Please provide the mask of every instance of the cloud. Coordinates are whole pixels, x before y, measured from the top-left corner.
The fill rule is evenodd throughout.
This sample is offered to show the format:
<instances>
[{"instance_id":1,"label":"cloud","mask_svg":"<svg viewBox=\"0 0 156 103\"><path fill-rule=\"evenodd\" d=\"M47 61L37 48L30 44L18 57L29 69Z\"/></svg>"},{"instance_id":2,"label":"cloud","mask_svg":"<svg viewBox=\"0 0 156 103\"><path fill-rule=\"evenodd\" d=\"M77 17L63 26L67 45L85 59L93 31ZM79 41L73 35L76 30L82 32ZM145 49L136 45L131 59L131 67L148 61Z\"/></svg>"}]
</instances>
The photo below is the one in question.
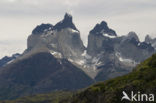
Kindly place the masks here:
<instances>
[{"instance_id":1,"label":"cloud","mask_svg":"<svg viewBox=\"0 0 156 103\"><path fill-rule=\"evenodd\" d=\"M87 37L89 32L95 25L103 20L107 21L109 26L113 29L115 29L119 35L124 35L128 33L130 31L136 31L140 36L143 39L146 34L156 34L156 30L155 29L156 25L155 20L156 22L156 1L154 0L0 0L0 24L1 22L0 29L0 42L1 40L16 41L21 40L25 40L25 41L22 45L26 46L26 41L28 35L31 34L32 29L37 25L42 23L49 23L47 22L54 24L61 20L62 19L65 12L69 12L72 13L74 22L79 30L81 31L81 36L84 42L87 44ZM13 46L9 44L5 44L9 46L13 49L12 47L17 47L18 49L18 46L16 46L17 42L13 42L14 46ZM0 50L1 54L2 50ZM12 50L7 50L10 51Z\"/></svg>"},{"instance_id":2,"label":"cloud","mask_svg":"<svg viewBox=\"0 0 156 103\"><path fill-rule=\"evenodd\" d=\"M17 1L15 0L6 0L7 2L11 2L12 3Z\"/></svg>"},{"instance_id":3,"label":"cloud","mask_svg":"<svg viewBox=\"0 0 156 103\"><path fill-rule=\"evenodd\" d=\"M119 13L125 13L134 12L140 10L144 10L150 8L156 8L155 3L156 5L156 1L152 0L110 0L112 1L104 0L81 0L63 0L65 1L59 0L18 0L3 0L1 1L0 2L0 7L1 15L6 14L10 16L11 15L30 15L34 16L43 15L60 15L65 12L67 11L71 11L74 13L86 16L91 16L105 14L106 16L113 15L119 15ZM15 3L9 3L10 1ZM7 3L6 1L7 1L9 2Z\"/></svg>"},{"instance_id":4,"label":"cloud","mask_svg":"<svg viewBox=\"0 0 156 103\"><path fill-rule=\"evenodd\" d=\"M11 56L13 54L18 53L16 52L21 53L22 53L26 47L25 42L24 42L20 40L16 41L18 40L0 40L0 58L4 57L5 56Z\"/></svg>"}]
</instances>

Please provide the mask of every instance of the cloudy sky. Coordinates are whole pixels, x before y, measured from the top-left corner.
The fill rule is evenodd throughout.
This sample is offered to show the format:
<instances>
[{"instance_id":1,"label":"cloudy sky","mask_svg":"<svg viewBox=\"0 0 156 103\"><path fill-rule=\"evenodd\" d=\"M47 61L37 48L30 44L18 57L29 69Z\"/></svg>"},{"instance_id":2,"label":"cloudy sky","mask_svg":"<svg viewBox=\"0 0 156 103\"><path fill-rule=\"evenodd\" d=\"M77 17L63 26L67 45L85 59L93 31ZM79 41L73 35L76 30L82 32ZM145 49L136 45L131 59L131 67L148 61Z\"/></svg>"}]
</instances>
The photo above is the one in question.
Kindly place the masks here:
<instances>
[{"instance_id":1,"label":"cloudy sky","mask_svg":"<svg viewBox=\"0 0 156 103\"><path fill-rule=\"evenodd\" d=\"M154 37L156 37L156 0L0 0L0 57L7 55L11 55L12 53L21 52L26 48L26 41L28 36L36 25L43 23L48 23L55 24L63 18L65 12L71 13L73 17L73 21L81 33L81 37L86 45L87 39L88 33L95 25L103 20L108 22L109 27L116 31L118 35L126 35L130 31L135 31L139 36L142 41L145 35L149 34Z\"/></svg>"}]
</instances>

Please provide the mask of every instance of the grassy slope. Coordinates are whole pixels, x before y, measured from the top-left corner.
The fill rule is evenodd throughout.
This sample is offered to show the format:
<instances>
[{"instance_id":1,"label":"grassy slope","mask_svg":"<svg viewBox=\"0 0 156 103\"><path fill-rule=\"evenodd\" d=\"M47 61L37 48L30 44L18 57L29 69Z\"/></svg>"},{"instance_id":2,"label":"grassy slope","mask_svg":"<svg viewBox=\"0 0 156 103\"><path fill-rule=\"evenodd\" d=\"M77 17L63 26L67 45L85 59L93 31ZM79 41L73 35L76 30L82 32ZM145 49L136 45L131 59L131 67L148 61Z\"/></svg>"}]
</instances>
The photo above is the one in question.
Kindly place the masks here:
<instances>
[{"instance_id":1,"label":"grassy slope","mask_svg":"<svg viewBox=\"0 0 156 103\"><path fill-rule=\"evenodd\" d=\"M44 99L44 102L42 98L40 98L40 95L36 96L31 98L32 99L37 102L30 102L29 98L31 97L29 97L19 99L27 102L21 102L19 103L121 103L122 91L126 91L126 93L128 93L132 91L136 92L140 91L142 93L151 93L155 94L156 92L156 54L151 57L143 62L135 68L133 72L132 72L127 75L119 77L103 82L101 82L91 86L83 91L75 94L71 97L69 97L73 94L70 94L70 96L63 94L64 99L59 98L59 100L54 102L50 101L51 102L46 101L56 97L57 97L58 93L54 96L53 96L49 94L48 98L46 98L45 99L46 95L43 95ZM0 102L1 103L18 103L16 99L16 102ZM127 101L123 101L122 103L128 103Z\"/></svg>"},{"instance_id":2,"label":"grassy slope","mask_svg":"<svg viewBox=\"0 0 156 103\"><path fill-rule=\"evenodd\" d=\"M29 96L21 98L15 100L11 100L7 101L8 100L4 101L1 101L0 103L57 103L61 100L63 100L72 96L72 92L65 91L67 92L61 91L56 91L58 92L54 92L47 94L40 94L32 96Z\"/></svg>"},{"instance_id":3,"label":"grassy slope","mask_svg":"<svg viewBox=\"0 0 156 103\"><path fill-rule=\"evenodd\" d=\"M135 68L133 72L127 75L115 78L114 79L99 83L96 84L90 87L84 91L74 96L70 102L75 103L121 103L122 91L126 91L128 93L132 91L136 92L136 94L139 90L142 93L151 93L155 94L156 92L156 54L150 58L146 60ZM127 103L127 101L124 102Z\"/></svg>"}]
</instances>

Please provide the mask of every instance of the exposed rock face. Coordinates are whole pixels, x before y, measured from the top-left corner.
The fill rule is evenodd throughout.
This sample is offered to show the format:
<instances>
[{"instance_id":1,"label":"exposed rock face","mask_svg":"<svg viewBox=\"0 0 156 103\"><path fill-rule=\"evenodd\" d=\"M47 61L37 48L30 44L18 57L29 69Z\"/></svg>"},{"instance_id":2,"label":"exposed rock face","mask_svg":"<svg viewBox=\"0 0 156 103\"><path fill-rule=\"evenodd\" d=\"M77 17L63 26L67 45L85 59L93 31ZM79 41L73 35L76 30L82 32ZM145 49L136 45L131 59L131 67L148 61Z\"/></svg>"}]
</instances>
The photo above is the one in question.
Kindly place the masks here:
<instances>
[{"instance_id":1,"label":"exposed rock face","mask_svg":"<svg viewBox=\"0 0 156 103\"><path fill-rule=\"evenodd\" d=\"M134 67L140 62L144 60L150 56L155 52L153 47L151 45L144 42L140 42L138 37L136 33L134 32L129 32L128 35L124 36L118 37L114 30L110 29L108 27L106 22L102 22L101 24L97 24L94 28L94 29L90 31L90 33L88 37L88 41L87 52L92 58L96 58L96 68L97 74L95 78L95 79L99 81L104 80L104 78L110 78L125 74L131 71L133 67ZM94 65L95 65L95 63L91 64Z\"/></svg>"},{"instance_id":2,"label":"exposed rock face","mask_svg":"<svg viewBox=\"0 0 156 103\"><path fill-rule=\"evenodd\" d=\"M93 30L90 31L90 34L92 34L96 35L97 33L97 35L102 34L106 34L106 33L111 36L117 36L116 32L108 27L107 23L104 21L100 22L102 23L96 25Z\"/></svg>"},{"instance_id":3,"label":"exposed rock face","mask_svg":"<svg viewBox=\"0 0 156 103\"><path fill-rule=\"evenodd\" d=\"M22 57L18 58L19 60L24 59L33 55L40 52L49 52L56 58L62 59L64 58L70 61L71 63L80 68L88 75L93 79L98 80L96 81L103 80L104 80L121 75L122 75L131 71L133 67L134 67L140 62L144 60L153 54L155 51L152 44L154 40L147 36L145 42L140 42L139 38L135 32L129 32L128 35L119 37L113 29L109 28L107 22L103 21L99 24L96 25L90 32L88 38L88 44L87 48L85 48L81 39L79 30L77 29L72 20L72 16L70 14L66 13L63 20L59 22L55 25L49 24L43 24L39 25L33 30L31 35L28 37L27 48Z\"/></svg>"},{"instance_id":4,"label":"exposed rock face","mask_svg":"<svg viewBox=\"0 0 156 103\"><path fill-rule=\"evenodd\" d=\"M156 51L156 38L152 39L148 34L145 38L145 42L148 44L151 44L155 49Z\"/></svg>"},{"instance_id":5,"label":"exposed rock face","mask_svg":"<svg viewBox=\"0 0 156 103\"><path fill-rule=\"evenodd\" d=\"M128 58L133 60L139 63L140 62L144 60L150 56L155 52L154 49L151 44L146 43L144 42L140 42L140 40L139 40L137 35L133 32L130 32L127 36L123 37L123 40L119 43L121 44L117 46L116 49L124 58Z\"/></svg>"},{"instance_id":6,"label":"exposed rock face","mask_svg":"<svg viewBox=\"0 0 156 103\"><path fill-rule=\"evenodd\" d=\"M128 33L128 35L119 37L113 29L110 29L105 21L103 21L95 26L90 32L88 38L88 44L87 48L85 48L81 39L79 30L77 29L72 20L72 16L66 13L63 20L53 26L52 24L42 24L37 26L32 32L27 41L27 48L22 55L15 59L13 63L5 64L12 59L6 58L4 63L0 61L2 65L6 64L5 67L0 68L0 90L5 90L2 92L0 91L0 99L4 99L7 95L14 94L14 96L6 98L12 98L25 95L39 93L44 93L49 91L67 89L75 89L82 88L89 85L95 81L101 81L105 80L128 73L140 62L152 55L155 51L153 47L156 43L155 39L146 38L145 42L140 42L139 38L135 32ZM12 90L8 92L9 88ZM20 85L20 91L18 89ZM3 96L4 92L6 95Z\"/></svg>"},{"instance_id":7,"label":"exposed rock face","mask_svg":"<svg viewBox=\"0 0 156 103\"><path fill-rule=\"evenodd\" d=\"M72 18L72 16L70 14L66 13L63 20L58 23L54 26L54 30L55 28L58 32L59 31L63 29L70 28L74 30L78 31L78 30L73 23Z\"/></svg>"},{"instance_id":8,"label":"exposed rock face","mask_svg":"<svg viewBox=\"0 0 156 103\"><path fill-rule=\"evenodd\" d=\"M53 30L53 25L49 24L40 24L42 25L38 25L32 32L32 34L37 35L42 35L44 32L48 31Z\"/></svg>"},{"instance_id":9,"label":"exposed rock face","mask_svg":"<svg viewBox=\"0 0 156 103\"><path fill-rule=\"evenodd\" d=\"M20 56L21 55L17 53L15 54L14 54L10 57L6 56L1 59L0 60L0 68L12 62L14 61L12 60L14 60Z\"/></svg>"},{"instance_id":10,"label":"exposed rock face","mask_svg":"<svg viewBox=\"0 0 156 103\"><path fill-rule=\"evenodd\" d=\"M110 44L114 42L113 39L110 38L115 38L117 35L115 31L109 28L106 22L104 21L100 22L102 23L96 25L92 31L91 29L89 36L88 35L88 40L87 53L90 55L94 56L104 50L105 51L111 52L113 48L112 46L114 45Z\"/></svg>"},{"instance_id":11,"label":"exposed rock face","mask_svg":"<svg viewBox=\"0 0 156 103\"><path fill-rule=\"evenodd\" d=\"M145 40L146 43L151 43L152 39L149 35L146 35Z\"/></svg>"},{"instance_id":12,"label":"exposed rock face","mask_svg":"<svg viewBox=\"0 0 156 103\"><path fill-rule=\"evenodd\" d=\"M130 32L125 36L123 36L122 42L128 41L132 41L130 42L136 45L140 42L140 41L136 33L132 31Z\"/></svg>"},{"instance_id":13,"label":"exposed rock face","mask_svg":"<svg viewBox=\"0 0 156 103\"><path fill-rule=\"evenodd\" d=\"M76 57L80 57L83 52L84 52L85 48L82 41L80 37L80 33L76 28L72 21L72 16L68 14L65 14L64 18L61 22L57 23L54 27L52 25L48 24L43 24L39 26L38 26L33 30L32 35L29 36L28 41L28 47L27 51L32 50L30 49L35 49L39 50L41 47L41 50L49 51L57 57L58 57L59 54L59 57L70 58L74 59ZM40 33L39 35L36 35L36 31ZM42 28L44 30L38 30L38 28ZM35 35L34 33L35 31Z\"/></svg>"},{"instance_id":14,"label":"exposed rock face","mask_svg":"<svg viewBox=\"0 0 156 103\"><path fill-rule=\"evenodd\" d=\"M136 33L132 31L128 33L128 35L119 37L113 29L109 28L107 22L103 21L99 24L98 24L91 30L89 35L88 38L88 44L87 48L85 48L82 41L80 37L80 33L76 27L73 23L71 15L66 13L63 20L58 23L54 26L50 24L42 24L36 27L31 34L28 39L28 48L25 53L28 54L34 54L37 52L49 52L57 58L65 58L75 65L80 68L87 74L92 78L98 80L96 81L104 80L121 75L122 75L131 71L133 67L134 67L140 62L144 60L150 56L155 52L154 49L150 43L142 42L141 43Z\"/></svg>"},{"instance_id":15,"label":"exposed rock face","mask_svg":"<svg viewBox=\"0 0 156 103\"><path fill-rule=\"evenodd\" d=\"M45 93L50 91L59 90L72 90L86 87L94 82L95 81L91 78L80 68L76 65L76 67L72 61L72 63L67 60L77 61L78 60L83 59L82 53L83 55L85 48L82 41L80 37L80 33L75 26L72 21L72 16L68 14L65 14L64 19L60 22L53 26L52 24L42 24L37 26L32 32L32 34L28 37L27 44L27 48L21 56L15 59L13 63L8 64L0 70L0 90L4 89L3 90L4 92L0 92L0 99L10 99L22 96L39 93ZM8 92L8 88L12 88L11 91ZM11 93L15 94L11 96L6 96L11 94ZM19 91L17 89L20 87ZM5 92L6 95L3 95L4 93Z\"/></svg>"}]
</instances>

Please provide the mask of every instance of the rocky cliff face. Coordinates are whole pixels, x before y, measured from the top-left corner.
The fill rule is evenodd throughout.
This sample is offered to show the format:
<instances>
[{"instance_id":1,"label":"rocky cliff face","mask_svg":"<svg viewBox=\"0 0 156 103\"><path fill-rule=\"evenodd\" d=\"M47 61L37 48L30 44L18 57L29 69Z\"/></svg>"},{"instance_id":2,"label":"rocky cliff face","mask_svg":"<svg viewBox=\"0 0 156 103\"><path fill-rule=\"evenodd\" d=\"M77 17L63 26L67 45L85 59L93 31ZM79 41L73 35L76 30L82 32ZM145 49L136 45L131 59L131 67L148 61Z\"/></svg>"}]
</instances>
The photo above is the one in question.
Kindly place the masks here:
<instances>
[{"instance_id":1,"label":"rocky cliff face","mask_svg":"<svg viewBox=\"0 0 156 103\"><path fill-rule=\"evenodd\" d=\"M66 59L79 68L80 68L88 75L93 79L98 80L96 81L103 80L104 80L121 75L122 75L131 71L133 67L134 67L140 62L144 60L153 54L155 51L153 47L154 45L154 40L147 36L145 42L140 42L139 38L135 32L129 32L127 35L123 36L118 36L115 30L111 29L105 21L103 21L100 23L95 25L95 26L90 32L88 36L88 46L86 47L84 46L82 41L80 37L80 33L79 31L74 24L72 16L70 14L66 13L63 19L55 25L49 24L43 24L39 25L33 30L31 35L28 37L27 44L27 48L20 58L18 58L19 60L24 59L33 55L40 52L46 52L50 53L56 58L61 59L65 58Z\"/></svg>"},{"instance_id":2,"label":"rocky cliff face","mask_svg":"<svg viewBox=\"0 0 156 103\"><path fill-rule=\"evenodd\" d=\"M97 71L97 75L95 77L96 80L104 80L104 78L110 78L125 74L131 71L133 67L134 67L140 62L144 60L153 54L155 51L151 44L149 44L145 42L140 42L140 41L136 33L134 32L129 32L128 35L118 37L114 30L110 29L107 24L107 23L103 21L99 24L96 25L93 30L90 31L90 33L88 37L88 41L87 52L92 58L96 58L96 63L93 63L91 64L95 66L96 69L94 70Z\"/></svg>"},{"instance_id":3,"label":"rocky cliff face","mask_svg":"<svg viewBox=\"0 0 156 103\"><path fill-rule=\"evenodd\" d=\"M49 24L43 24L39 25L33 30L31 35L28 37L27 44L27 48L22 55L14 59L11 63L7 64L2 62L4 66L0 69L0 90L4 90L0 92L0 100L3 99L11 99L22 96L39 93L45 93L50 91L63 90L73 90L83 88L93 83L95 81L87 75L81 68L72 62L69 61L76 61L82 59L83 59L82 53L83 55L85 48L82 41L80 37L80 33L72 21L72 16L68 14L65 14L64 19L55 25ZM8 58L9 60L10 62L10 58Z\"/></svg>"},{"instance_id":4,"label":"rocky cliff face","mask_svg":"<svg viewBox=\"0 0 156 103\"><path fill-rule=\"evenodd\" d=\"M127 36L123 37L123 39L120 43L120 45L116 47L116 50L121 53L124 58L128 58L135 61L135 62L139 62L144 60L149 57L149 56L155 52L154 49L151 44L149 44L145 42L140 42L140 40L138 38L137 34L133 33L135 32L130 32Z\"/></svg>"},{"instance_id":5,"label":"rocky cliff face","mask_svg":"<svg viewBox=\"0 0 156 103\"><path fill-rule=\"evenodd\" d=\"M88 45L89 46L85 47L80 37L80 33L74 24L72 20L72 16L66 13L63 20L59 22L55 25L49 24L42 24L37 26L32 32L27 41L27 49L18 57L14 59L11 63L7 64L2 62L4 66L0 70L0 90L4 91L0 92L0 96L2 99L7 98L13 98L26 95L38 93L44 93L48 91L68 89L76 89L84 87L89 85L95 81L102 81L128 73L140 62L152 55L155 51L154 47L155 39L146 38L145 42L140 42L139 38L135 32L131 32L124 36L118 36L115 30L111 29L105 21L103 21L95 26L90 32L88 38ZM17 89L20 88L20 90Z\"/></svg>"},{"instance_id":6,"label":"rocky cliff face","mask_svg":"<svg viewBox=\"0 0 156 103\"><path fill-rule=\"evenodd\" d=\"M145 38L145 42L148 44L151 44L156 50L156 38L151 38L148 34Z\"/></svg>"},{"instance_id":7,"label":"rocky cliff face","mask_svg":"<svg viewBox=\"0 0 156 103\"><path fill-rule=\"evenodd\" d=\"M51 52L55 57L60 58L70 58L72 59L79 58L85 49L85 48L82 41L80 37L80 33L75 26L72 21L72 16L69 14L65 14L64 19L58 23L54 26L53 26L49 24L42 24L34 29L32 33L28 38L28 47L27 51L34 50L36 49L38 51L47 51L47 50Z\"/></svg>"},{"instance_id":8,"label":"rocky cliff face","mask_svg":"<svg viewBox=\"0 0 156 103\"><path fill-rule=\"evenodd\" d=\"M82 41L80 37L80 33L79 31L74 24L72 16L70 14L66 13L63 19L55 25L49 24L43 24L39 25L33 30L31 35L28 37L27 44L27 48L20 58L18 58L19 60L24 59L33 55L40 52L47 52L52 54L55 58L60 59L66 59L79 68L80 68L88 75L93 79L98 80L96 81L103 80L104 80L121 75L122 75L131 71L133 67L134 67L140 62L144 60L150 56L155 52L154 47L154 41L156 40L149 38L151 37L147 36L145 42L140 42L139 38L135 32L129 32L127 35L123 36L118 36L115 30L111 29L105 21L103 21L95 26L90 32L88 38L88 46L86 47L84 46Z\"/></svg>"},{"instance_id":9,"label":"rocky cliff face","mask_svg":"<svg viewBox=\"0 0 156 103\"><path fill-rule=\"evenodd\" d=\"M99 53L101 53L99 52L103 50L106 51L112 51L112 47L111 42L113 42L112 40L114 39L111 39L117 37L117 35L115 31L109 28L106 22L104 21L100 22L102 23L96 25L93 29L92 31L91 29L89 36L88 35L88 40L87 53L90 55L94 56ZM105 44L104 42L105 40Z\"/></svg>"}]
</instances>

